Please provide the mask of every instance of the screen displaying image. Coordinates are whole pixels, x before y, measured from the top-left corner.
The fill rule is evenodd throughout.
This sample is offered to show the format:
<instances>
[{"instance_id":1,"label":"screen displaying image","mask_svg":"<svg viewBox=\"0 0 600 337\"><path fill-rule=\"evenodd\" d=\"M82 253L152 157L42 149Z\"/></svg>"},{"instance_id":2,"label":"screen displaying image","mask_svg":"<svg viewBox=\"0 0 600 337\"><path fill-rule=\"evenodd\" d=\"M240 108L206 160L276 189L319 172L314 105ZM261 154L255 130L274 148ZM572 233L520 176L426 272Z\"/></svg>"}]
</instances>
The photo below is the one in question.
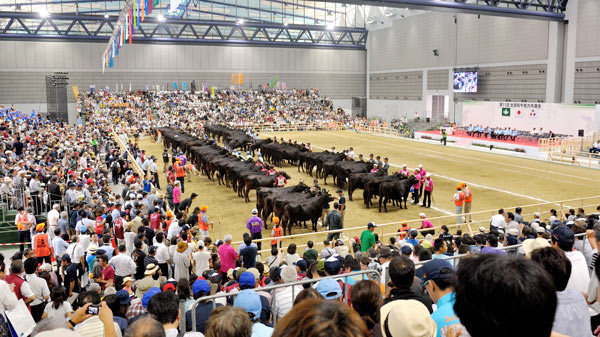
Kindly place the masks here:
<instances>
[{"instance_id":1,"label":"screen displaying image","mask_svg":"<svg viewBox=\"0 0 600 337\"><path fill-rule=\"evenodd\" d=\"M478 72L454 72L454 77L453 82L454 92L473 93L477 93L478 76Z\"/></svg>"}]
</instances>

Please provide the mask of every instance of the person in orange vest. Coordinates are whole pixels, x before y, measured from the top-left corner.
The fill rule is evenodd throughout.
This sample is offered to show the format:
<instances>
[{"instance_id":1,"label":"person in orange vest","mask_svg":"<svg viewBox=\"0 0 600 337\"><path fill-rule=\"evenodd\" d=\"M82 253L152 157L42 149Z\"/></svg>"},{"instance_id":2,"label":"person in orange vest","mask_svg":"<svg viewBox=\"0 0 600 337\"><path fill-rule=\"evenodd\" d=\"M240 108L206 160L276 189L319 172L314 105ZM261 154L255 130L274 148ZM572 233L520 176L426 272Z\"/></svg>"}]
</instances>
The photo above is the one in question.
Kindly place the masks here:
<instances>
[{"instance_id":1,"label":"person in orange vest","mask_svg":"<svg viewBox=\"0 0 600 337\"><path fill-rule=\"evenodd\" d=\"M399 230L398 228L399 235L398 233L399 239L400 240L404 240L411 228L407 223L405 219L402 220L401 228Z\"/></svg>"},{"instance_id":2,"label":"person in orange vest","mask_svg":"<svg viewBox=\"0 0 600 337\"><path fill-rule=\"evenodd\" d=\"M280 224L280 220L278 217L274 216L273 218L273 222L275 225L272 230L271 235L274 239L275 238L283 236L283 232L282 228ZM271 247L276 249L279 242L279 247L281 247L281 240L275 239L271 241Z\"/></svg>"},{"instance_id":3,"label":"person in orange vest","mask_svg":"<svg viewBox=\"0 0 600 337\"><path fill-rule=\"evenodd\" d=\"M200 236L202 240L203 240L208 237L209 237L209 226L210 224L210 228L214 230L214 223L208 221L206 213L208 207L204 205L203 204L200 208L201 212L198 217L198 223L200 231Z\"/></svg>"},{"instance_id":4,"label":"person in orange vest","mask_svg":"<svg viewBox=\"0 0 600 337\"><path fill-rule=\"evenodd\" d=\"M279 187L285 187L286 182L287 184L287 179L283 176L282 172L279 172L277 177L276 177L274 182L274 186Z\"/></svg>"},{"instance_id":5,"label":"person in orange vest","mask_svg":"<svg viewBox=\"0 0 600 337\"><path fill-rule=\"evenodd\" d=\"M29 214L22 206L18 208L18 213L15 218L15 223L17 226L18 234L18 238L19 242L23 243L27 243L31 242L31 229L35 224L35 217ZM24 251L25 245L21 244L19 249L22 253Z\"/></svg>"},{"instance_id":6,"label":"person in orange vest","mask_svg":"<svg viewBox=\"0 0 600 337\"><path fill-rule=\"evenodd\" d=\"M470 189L465 182L461 183L463 194L464 192L464 200L463 211L465 214L465 223L470 223L471 221L471 215L467 213L471 213L472 197L472 193Z\"/></svg>"},{"instance_id":7,"label":"person in orange vest","mask_svg":"<svg viewBox=\"0 0 600 337\"><path fill-rule=\"evenodd\" d=\"M454 195L452 201L454 202L457 216L457 224L461 224L462 222L462 213L464 201L464 194L462 191L462 187L463 186L459 185L456 187L457 191Z\"/></svg>"},{"instance_id":8,"label":"person in orange vest","mask_svg":"<svg viewBox=\"0 0 600 337\"><path fill-rule=\"evenodd\" d=\"M184 166L180 160L177 160L174 166L174 167L176 174L176 179L181 182L180 183L181 192L184 193L185 170Z\"/></svg>"},{"instance_id":9,"label":"person in orange vest","mask_svg":"<svg viewBox=\"0 0 600 337\"><path fill-rule=\"evenodd\" d=\"M48 235L45 231L45 223L41 223L36 226L36 232L39 233L34 236L32 241L33 245L34 253L40 263L42 261L51 264L51 256L53 255L52 248L51 244L50 244Z\"/></svg>"}]
</instances>

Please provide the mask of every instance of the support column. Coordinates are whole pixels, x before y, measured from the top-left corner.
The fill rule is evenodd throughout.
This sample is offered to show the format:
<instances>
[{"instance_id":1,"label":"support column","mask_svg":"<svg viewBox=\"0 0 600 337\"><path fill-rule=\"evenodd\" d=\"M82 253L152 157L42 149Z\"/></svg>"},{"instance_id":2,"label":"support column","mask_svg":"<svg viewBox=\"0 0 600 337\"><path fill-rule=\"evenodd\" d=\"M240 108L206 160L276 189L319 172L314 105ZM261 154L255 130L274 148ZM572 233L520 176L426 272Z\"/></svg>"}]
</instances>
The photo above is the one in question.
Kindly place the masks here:
<instances>
[{"instance_id":1,"label":"support column","mask_svg":"<svg viewBox=\"0 0 600 337\"><path fill-rule=\"evenodd\" d=\"M565 24L561 22L549 22L548 47L548 59L546 75L547 76L546 85L546 103L560 103L562 99L562 78L563 72L564 32Z\"/></svg>"},{"instance_id":2,"label":"support column","mask_svg":"<svg viewBox=\"0 0 600 337\"><path fill-rule=\"evenodd\" d=\"M566 51L566 58L564 61L564 69L565 73L563 77L564 78L563 95L562 93L563 99L562 103L567 104L573 104L574 96L575 59L576 58L577 29L579 0L570 0L567 6L566 16L566 20L568 20L568 25L566 26L567 32L566 42L564 47Z\"/></svg>"}]
</instances>

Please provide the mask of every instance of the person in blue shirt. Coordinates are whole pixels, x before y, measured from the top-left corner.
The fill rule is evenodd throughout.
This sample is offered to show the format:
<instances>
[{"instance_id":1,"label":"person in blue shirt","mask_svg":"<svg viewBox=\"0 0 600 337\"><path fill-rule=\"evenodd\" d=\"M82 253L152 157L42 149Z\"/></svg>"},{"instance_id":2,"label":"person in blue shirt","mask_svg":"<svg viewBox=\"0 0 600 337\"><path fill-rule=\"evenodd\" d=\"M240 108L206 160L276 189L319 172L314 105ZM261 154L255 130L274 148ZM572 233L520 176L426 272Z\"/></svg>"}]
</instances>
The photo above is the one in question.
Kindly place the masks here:
<instances>
[{"instance_id":1,"label":"person in blue shirt","mask_svg":"<svg viewBox=\"0 0 600 337\"><path fill-rule=\"evenodd\" d=\"M143 180L143 191L146 192L150 193L151 192L152 182L153 184L153 179L148 179L148 176L145 177L147 178Z\"/></svg>"},{"instance_id":2,"label":"person in blue shirt","mask_svg":"<svg viewBox=\"0 0 600 337\"><path fill-rule=\"evenodd\" d=\"M454 290L458 282L456 274L449 262L441 259L434 259L424 264L417 276L421 276L428 294L433 302L436 303L437 309L430 315L437 325L437 337L441 337L443 328L461 323L454 310L454 305L456 301Z\"/></svg>"},{"instance_id":3,"label":"person in blue shirt","mask_svg":"<svg viewBox=\"0 0 600 337\"><path fill-rule=\"evenodd\" d=\"M418 236L418 231L413 229L409 232L409 236L405 241L405 242L414 246L419 244L419 240L415 238Z\"/></svg>"}]
</instances>

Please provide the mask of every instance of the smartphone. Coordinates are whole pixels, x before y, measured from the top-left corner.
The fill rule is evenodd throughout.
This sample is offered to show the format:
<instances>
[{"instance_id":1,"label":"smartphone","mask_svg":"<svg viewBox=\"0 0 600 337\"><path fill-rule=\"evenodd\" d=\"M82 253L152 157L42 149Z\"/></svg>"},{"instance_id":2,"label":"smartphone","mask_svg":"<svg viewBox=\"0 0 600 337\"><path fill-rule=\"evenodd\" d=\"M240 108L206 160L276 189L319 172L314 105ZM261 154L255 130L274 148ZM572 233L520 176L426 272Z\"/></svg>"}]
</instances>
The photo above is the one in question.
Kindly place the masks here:
<instances>
[{"instance_id":1,"label":"smartphone","mask_svg":"<svg viewBox=\"0 0 600 337\"><path fill-rule=\"evenodd\" d=\"M87 309L87 314L98 315L99 311L99 305L97 305L91 304Z\"/></svg>"}]
</instances>

